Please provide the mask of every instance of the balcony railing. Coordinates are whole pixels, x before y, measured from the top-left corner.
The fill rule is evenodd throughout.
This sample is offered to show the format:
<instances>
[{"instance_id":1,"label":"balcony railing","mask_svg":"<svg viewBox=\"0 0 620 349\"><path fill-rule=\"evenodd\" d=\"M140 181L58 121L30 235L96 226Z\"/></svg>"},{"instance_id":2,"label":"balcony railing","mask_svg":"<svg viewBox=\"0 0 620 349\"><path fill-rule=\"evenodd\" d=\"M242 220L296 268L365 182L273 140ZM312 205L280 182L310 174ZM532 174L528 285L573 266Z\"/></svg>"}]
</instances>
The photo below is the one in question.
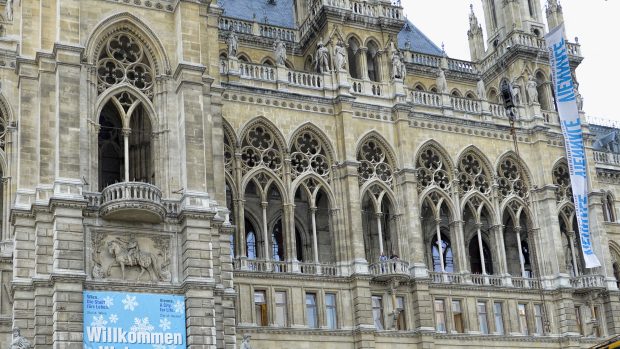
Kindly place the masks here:
<instances>
[{"instance_id":1,"label":"balcony railing","mask_svg":"<svg viewBox=\"0 0 620 349\"><path fill-rule=\"evenodd\" d=\"M289 71L288 76L288 82L293 85L310 88L320 88L324 87L323 77L319 74L303 72L295 71Z\"/></svg>"},{"instance_id":2,"label":"balcony railing","mask_svg":"<svg viewBox=\"0 0 620 349\"><path fill-rule=\"evenodd\" d=\"M618 166L620 166L620 154L611 153L607 152L594 151L594 159L595 163L600 164Z\"/></svg>"},{"instance_id":3,"label":"balcony railing","mask_svg":"<svg viewBox=\"0 0 620 349\"><path fill-rule=\"evenodd\" d=\"M285 273L311 275L338 276L338 274L336 265L328 264L301 262L278 261L272 260L262 260L242 258L233 259L233 266L235 271L241 271L263 273Z\"/></svg>"},{"instance_id":4,"label":"balcony railing","mask_svg":"<svg viewBox=\"0 0 620 349\"><path fill-rule=\"evenodd\" d=\"M482 109L480 102L472 99L457 97L451 97L451 103L454 110L461 111L469 113L481 113Z\"/></svg>"},{"instance_id":5,"label":"balcony railing","mask_svg":"<svg viewBox=\"0 0 620 349\"><path fill-rule=\"evenodd\" d=\"M162 195L161 191L154 185L148 183L138 182L120 182L107 187L102 191L100 201L100 212L102 216L112 219L127 220L141 219L147 221L161 222L166 212L166 211L161 199Z\"/></svg>"},{"instance_id":6,"label":"balcony railing","mask_svg":"<svg viewBox=\"0 0 620 349\"><path fill-rule=\"evenodd\" d=\"M415 90L411 92L411 99L413 103L426 106L437 107L442 107L442 100L441 95L434 93L419 91Z\"/></svg>"},{"instance_id":7,"label":"balcony railing","mask_svg":"<svg viewBox=\"0 0 620 349\"><path fill-rule=\"evenodd\" d=\"M276 81L276 72L275 68L271 66L239 62L240 73L241 77L249 79L271 81Z\"/></svg>"},{"instance_id":8,"label":"balcony railing","mask_svg":"<svg viewBox=\"0 0 620 349\"><path fill-rule=\"evenodd\" d=\"M600 288L606 288L605 277L602 275L582 275L577 277L571 278L570 283L573 288L581 289Z\"/></svg>"},{"instance_id":9,"label":"balcony railing","mask_svg":"<svg viewBox=\"0 0 620 349\"><path fill-rule=\"evenodd\" d=\"M394 276L398 275L403 276L410 276L409 263L407 262L395 259L390 260L376 263L369 265L369 270L370 274L376 277L389 276Z\"/></svg>"}]
</instances>

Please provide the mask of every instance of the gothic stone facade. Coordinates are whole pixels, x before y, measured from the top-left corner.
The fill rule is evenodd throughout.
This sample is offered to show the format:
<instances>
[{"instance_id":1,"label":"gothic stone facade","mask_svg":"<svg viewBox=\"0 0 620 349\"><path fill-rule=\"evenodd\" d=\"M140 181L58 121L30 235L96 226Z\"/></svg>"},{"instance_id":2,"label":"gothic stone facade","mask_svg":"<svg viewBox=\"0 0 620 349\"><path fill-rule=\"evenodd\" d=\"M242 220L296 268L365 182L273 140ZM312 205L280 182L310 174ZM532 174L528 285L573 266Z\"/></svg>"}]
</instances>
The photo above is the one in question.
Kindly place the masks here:
<instances>
[{"instance_id":1,"label":"gothic stone facade","mask_svg":"<svg viewBox=\"0 0 620 349\"><path fill-rule=\"evenodd\" d=\"M539 0L484 1L487 41L474 13L469 14L471 61L450 59L405 18L399 1L317 0L0 0L0 139L1 198L0 289L0 347L8 347L14 326L37 348L81 348L83 336L82 293L85 289L185 295L188 348L237 348L248 333L254 348L392 348L495 347L586 348L602 338L620 333L619 291L620 231L614 206L620 194L620 159L616 128L590 125L582 113L589 166L591 227L595 251L603 266L593 269L584 268L563 142L549 80L543 15L552 27L562 22L562 7L550 0L544 14ZM505 109L499 103L499 85L508 80L516 103L516 150ZM119 267L121 254L144 253L154 262L143 273L135 266ZM572 69L582 61L578 44L568 44Z\"/></svg>"}]
</instances>

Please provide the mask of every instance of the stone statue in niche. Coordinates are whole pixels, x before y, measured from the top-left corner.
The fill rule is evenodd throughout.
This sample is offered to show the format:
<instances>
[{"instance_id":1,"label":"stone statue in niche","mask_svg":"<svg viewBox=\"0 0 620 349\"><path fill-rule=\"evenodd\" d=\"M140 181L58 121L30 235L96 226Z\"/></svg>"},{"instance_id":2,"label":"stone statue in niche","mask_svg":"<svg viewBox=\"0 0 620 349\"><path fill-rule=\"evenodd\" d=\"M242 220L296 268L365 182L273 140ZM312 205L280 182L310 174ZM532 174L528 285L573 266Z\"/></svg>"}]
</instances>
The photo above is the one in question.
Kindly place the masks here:
<instances>
[{"instance_id":1,"label":"stone statue in niche","mask_svg":"<svg viewBox=\"0 0 620 349\"><path fill-rule=\"evenodd\" d=\"M438 93L445 94L449 94L447 82L444 70L443 69L439 69L438 74L438 76L436 80L436 84Z\"/></svg>"},{"instance_id":2,"label":"stone statue in niche","mask_svg":"<svg viewBox=\"0 0 620 349\"><path fill-rule=\"evenodd\" d=\"M148 274L148 280L143 281L171 281L171 272L169 268L171 259L170 252L170 237L161 235L149 236L142 236L114 234L108 234L100 232L94 232L91 237L92 245L92 252L91 256L93 264L91 276L95 279L115 279L141 281L144 274Z\"/></svg>"},{"instance_id":3,"label":"stone statue in niche","mask_svg":"<svg viewBox=\"0 0 620 349\"><path fill-rule=\"evenodd\" d=\"M274 48L276 64L279 65L285 65L286 60L287 58L286 45L283 41L278 38L274 43Z\"/></svg>"},{"instance_id":4,"label":"stone statue in niche","mask_svg":"<svg viewBox=\"0 0 620 349\"><path fill-rule=\"evenodd\" d=\"M403 61L402 53L396 50L392 52L393 78L398 79L404 79L406 75L406 67Z\"/></svg>"},{"instance_id":5,"label":"stone statue in niche","mask_svg":"<svg viewBox=\"0 0 620 349\"><path fill-rule=\"evenodd\" d=\"M530 76L526 85L526 89L529 97L530 103L533 104L539 103L538 100L538 92L537 87L538 85L534 77L535 76Z\"/></svg>"},{"instance_id":6,"label":"stone statue in niche","mask_svg":"<svg viewBox=\"0 0 620 349\"><path fill-rule=\"evenodd\" d=\"M12 21L13 19L13 0L7 0L5 6L5 19L8 21Z\"/></svg>"},{"instance_id":7,"label":"stone statue in niche","mask_svg":"<svg viewBox=\"0 0 620 349\"><path fill-rule=\"evenodd\" d=\"M338 71L346 71L347 58L347 54L346 50L342 41L339 41L336 46L335 49L335 60L336 65L335 69Z\"/></svg>"},{"instance_id":8,"label":"stone statue in niche","mask_svg":"<svg viewBox=\"0 0 620 349\"><path fill-rule=\"evenodd\" d=\"M26 338L22 336L19 328L15 327L14 329L13 327L13 338L12 340L10 349L29 349L33 348L31 344Z\"/></svg>"},{"instance_id":9,"label":"stone statue in niche","mask_svg":"<svg viewBox=\"0 0 620 349\"><path fill-rule=\"evenodd\" d=\"M247 334L243 336L243 340L240 346L240 349L251 349L250 341L251 337L251 336Z\"/></svg>"},{"instance_id":10,"label":"stone statue in niche","mask_svg":"<svg viewBox=\"0 0 620 349\"><path fill-rule=\"evenodd\" d=\"M236 33L232 30L228 37L227 41L228 47L228 57L231 58L237 58L238 40Z\"/></svg>"},{"instance_id":11,"label":"stone statue in niche","mask_svg":"<svg viewBox=\"0 0 620 349\"><path fill-rule=\"evenodd\" d=\"M478 80L477 85L477 94L479 99L481 100L485 100L487 99L486 95L486 91L484 82L481 77L481 79Z\"/></svg>"},{"instance_id":12,"label":"stone statue in niche","mask_svg":"<svg viewBox=\"0 0 620 349\"><path fill-rule=\"evenodd\" d=\"M316 63L315 68L318 72L323 73L329 72L329 52L327 48L326 48L323 43L320 39L317 45L318 47L316 53L316 60L315 58Z\"/></svg>"},{"instance_id":13,"label":"stone statue in niche","mask_svg":"<svg viewBox=\"0 0 620 349\"><path fill-rule=\"evenodd\" d=\"M521 95L520 90L521 92L520 86L518 82L518 78L516 77L512 80L511 87L514 104L516 105L520 105L521 103Z\"/></svg>"}]
</instances>

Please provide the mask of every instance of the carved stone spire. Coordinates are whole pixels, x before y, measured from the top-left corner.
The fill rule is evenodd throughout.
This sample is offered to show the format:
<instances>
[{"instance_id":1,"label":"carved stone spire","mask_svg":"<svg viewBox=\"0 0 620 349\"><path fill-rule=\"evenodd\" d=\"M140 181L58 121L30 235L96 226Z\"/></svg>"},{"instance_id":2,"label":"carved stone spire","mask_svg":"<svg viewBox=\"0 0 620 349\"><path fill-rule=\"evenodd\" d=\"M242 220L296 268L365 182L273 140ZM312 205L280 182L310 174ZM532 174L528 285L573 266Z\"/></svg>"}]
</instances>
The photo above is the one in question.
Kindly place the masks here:
<instances>
[{"instance_id":1,"label":"carved stone spire","mask_svg":"<svg viewBox=\"0 0 620 349\"><path fill-rule=\"evenodd\" d=\"M484 44L484 40L482 28L478 21L473 8L473 4L470 4L471 11L469 15L469 21L470 27L468 31L468 35L470 47L470 53L472 61L479 61L484 57L485 53Z\"/></svg>"},{"instance_id":2,"label":"carved stone spire","mask_svg":"<svg viewBox=\"0 0 620 349\"><path fill-rule=\"evenodd\" d=\"M562 7L558 0L548 0L546 7L546 14L549 26L549 30L550 30L564 23L563 12Z\"/></svg>"}]
</instances>

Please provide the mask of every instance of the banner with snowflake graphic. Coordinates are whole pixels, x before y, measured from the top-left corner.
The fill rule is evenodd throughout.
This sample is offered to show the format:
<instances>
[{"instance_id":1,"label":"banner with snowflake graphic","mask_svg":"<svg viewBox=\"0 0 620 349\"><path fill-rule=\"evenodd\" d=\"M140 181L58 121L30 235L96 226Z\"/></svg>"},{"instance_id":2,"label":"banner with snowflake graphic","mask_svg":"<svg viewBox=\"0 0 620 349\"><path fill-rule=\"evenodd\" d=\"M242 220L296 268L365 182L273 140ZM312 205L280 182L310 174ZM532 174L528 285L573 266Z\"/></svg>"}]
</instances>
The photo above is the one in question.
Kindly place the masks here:
<instances>
[{"instance_id":1,"label":"banner with snowflake graphic","mask_svg":"<svg viewBox=\"0 0 620 349\"><path fill-rule=\"evenodd\" d=\"M184 296L158 294L94 291L84 291L83 300L83 316L84 322L83 349L186 349L185 304Z\"/></svg>"}]
</instances>

